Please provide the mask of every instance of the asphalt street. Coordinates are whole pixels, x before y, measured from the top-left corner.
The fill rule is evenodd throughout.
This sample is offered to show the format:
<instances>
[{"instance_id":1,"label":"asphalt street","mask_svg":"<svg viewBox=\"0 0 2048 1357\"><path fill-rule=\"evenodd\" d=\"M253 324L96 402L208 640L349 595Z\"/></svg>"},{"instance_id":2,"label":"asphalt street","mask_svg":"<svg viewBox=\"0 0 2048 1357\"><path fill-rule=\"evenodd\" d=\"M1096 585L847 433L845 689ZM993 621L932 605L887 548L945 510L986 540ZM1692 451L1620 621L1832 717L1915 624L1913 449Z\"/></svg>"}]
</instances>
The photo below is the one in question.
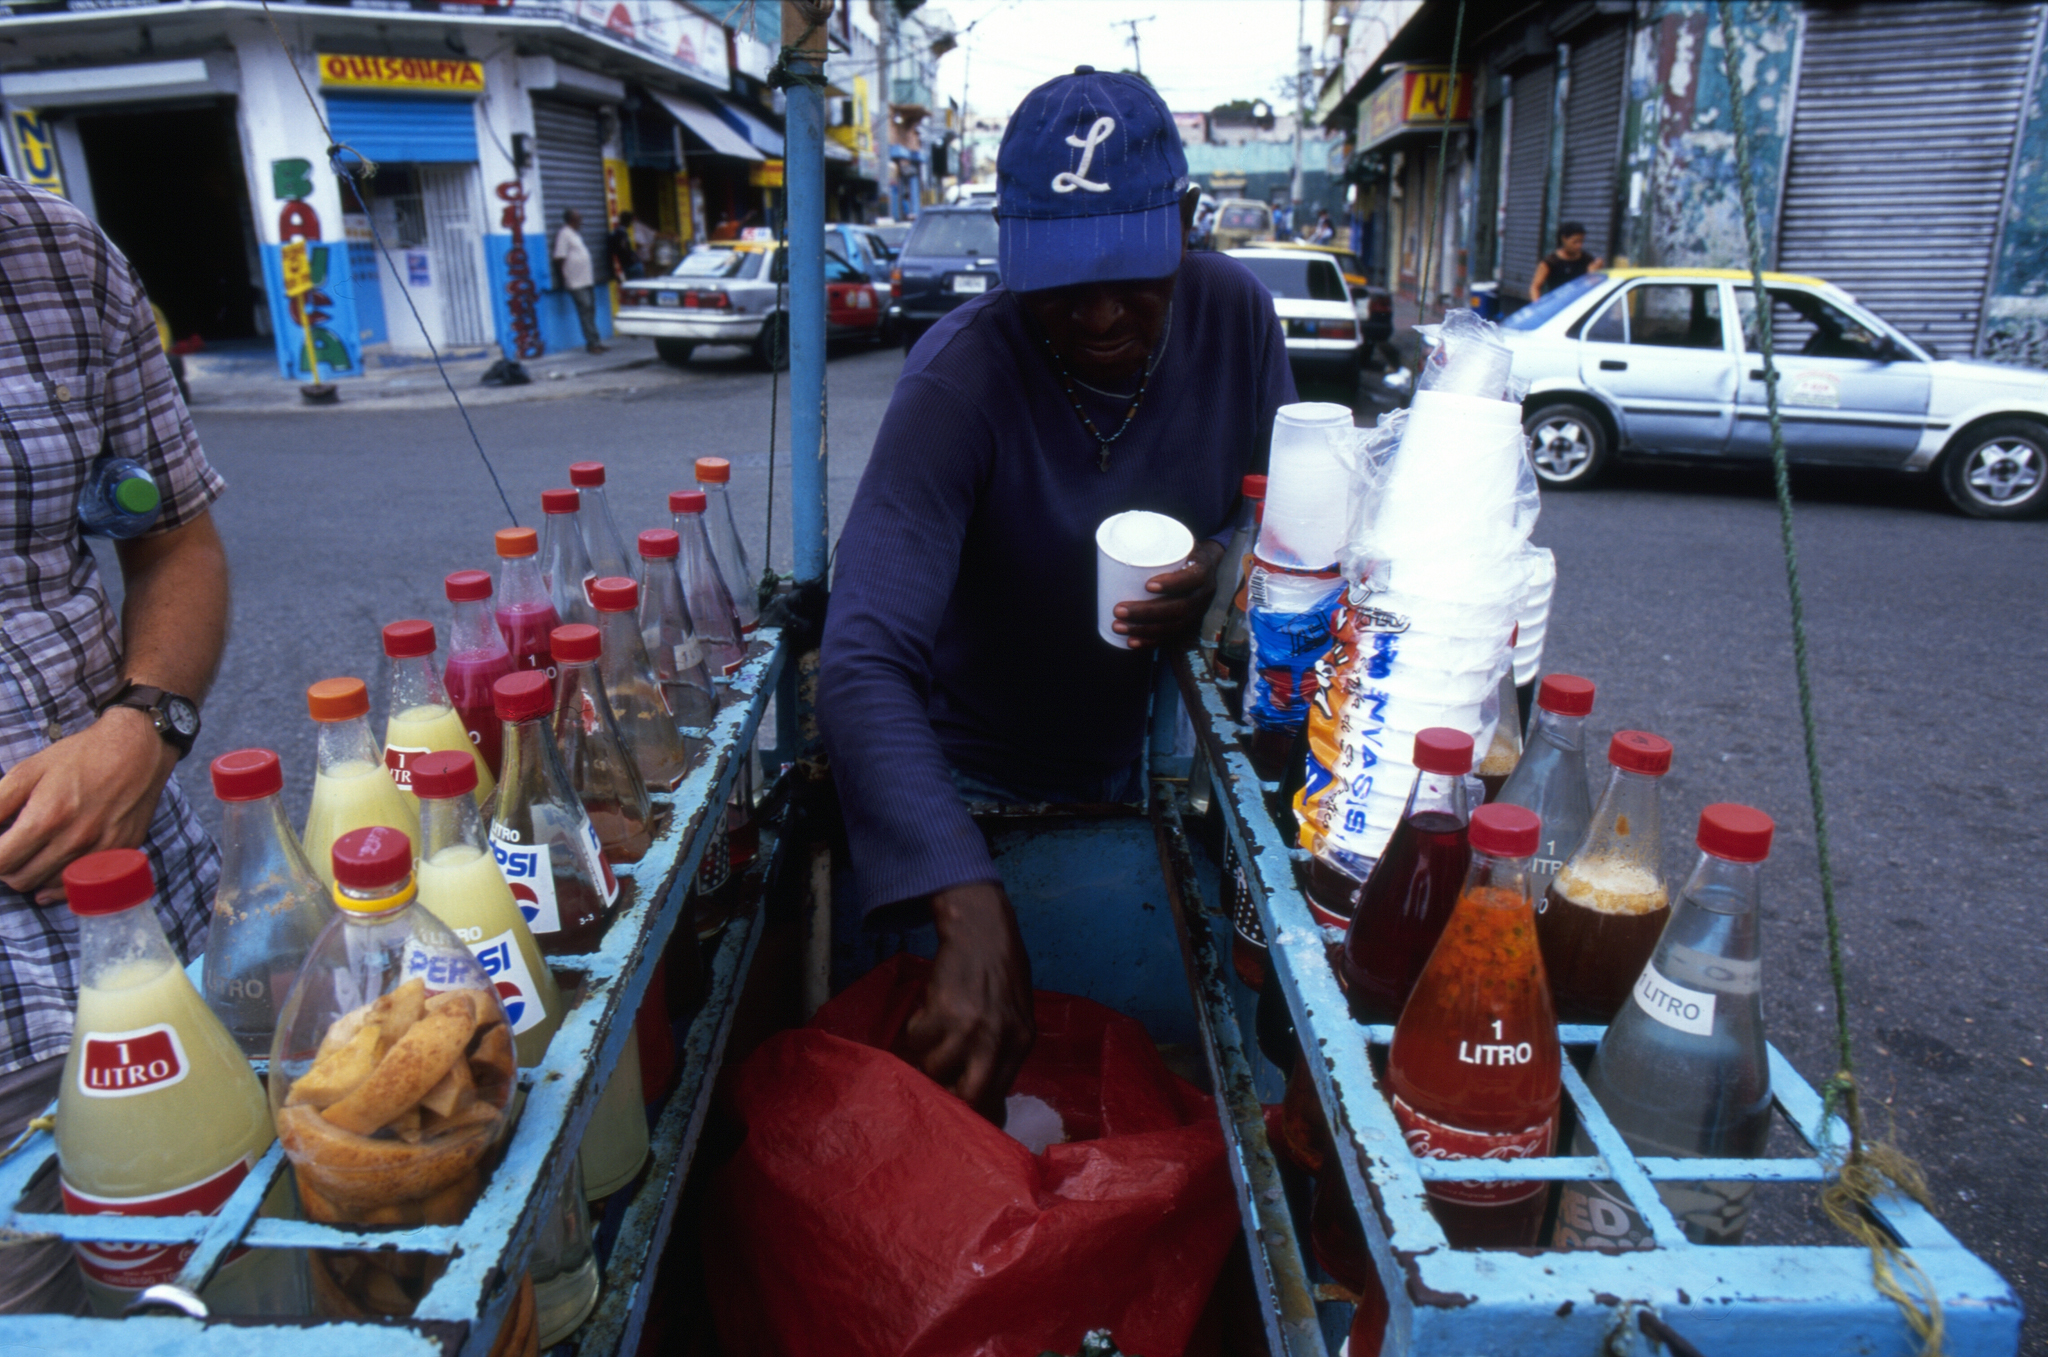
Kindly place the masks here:
<instances>
[{"instance_id":1,"label":"asphalt street","mask_svg":"<svg viewBox=\"0 0 2048 1357\"><path fill-rule=\"evenodd\" d=\"M2048 1313L2048 1225L2036 1179L2048 1122L2048 1048L2039 973L2048 952L2032 878L2048 845L2040 820L2041 768L2028 762L2048 746L2048 598L2041 587L2048 523L1990 524L1955 517L1930 485L1839 473L1797 477L1798 535L1857 1071L1873 1133L1890 1135L1928 1170L1936 1215L2016 1284L2034 1315ZM1655 730L1677 747L1664 798L1666 864L1676 885L1695 859L1690 837L1701 806L1724 799L1756 804L1778 820L1777 846L1763 877L1769 1035L1816 1085L1836 1069L1828 964L1776 505L1761 471L1626 465L1603 487L1547 497L1536 537L1558 553L1559 579L1545 668L1588 675L1600 686L1587 740L1595 793L1604 782L1606 738L1618 727ZM440 579L455 568L491 565L490 533L506 516L455 412L328 410L266 415L203 411L199 429L231 487L216 511L235 569L234 631L199 748L179 774L205 818L216 823L205 760L226 749L261 743L283 754L295 819L309 794L314 739L301 694L314 679L349 673L370 679L382 721L380 625L405 616L447 620ZM694 456L730 456L742 533L758 555L765 539L769 379L741 364L698 360L686 374L655 373L643 389L488 408L475 421L522 522L536 523L539 490L564 483L569 461L602 458L622 530L667 524L664 492L688 485ZM894 350L836 355L829 369L830 498L837 532L902 361ZM1831 1238L1804 1190L1778 1189L1759 1207L1757 1237L1815 1242ZM778 465L772 562L789 568L786 450ZM2028 1350L2048 1350L2048 1321L2030 1322Z\"/></svg>"}]
</instances>

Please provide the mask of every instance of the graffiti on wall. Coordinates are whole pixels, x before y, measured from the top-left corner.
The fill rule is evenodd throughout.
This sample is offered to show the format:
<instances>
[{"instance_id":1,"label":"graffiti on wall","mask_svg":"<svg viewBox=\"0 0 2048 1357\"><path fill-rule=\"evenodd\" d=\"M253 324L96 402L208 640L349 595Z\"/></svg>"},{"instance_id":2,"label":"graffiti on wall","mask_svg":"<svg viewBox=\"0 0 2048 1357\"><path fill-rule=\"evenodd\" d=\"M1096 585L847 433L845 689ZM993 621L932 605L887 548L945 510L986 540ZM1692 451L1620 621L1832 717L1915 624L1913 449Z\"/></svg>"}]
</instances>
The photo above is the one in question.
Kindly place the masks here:
<instances>
[{"instance_id":1,"label":"graffiti on wall","mask_svg":"<svg viewBox=\"0 0 2048 1357\"><path fill-rule=\"evenodd\" d=\"M507 307L511 323L511 343L518 358L534 360L546 352L540 332L537 310L537 293L523 231L527 196L522 181L515 179L497 184L495 192L505 204L500 223L511 235L511 245L505 256Z\"/></svg>"},{"instance_id":2,"label":"graffiti on wall","mask_svg":"<svg viewBox=\"0 0 2048 1357\"><path fill-rule=\"evenodd\" d=\"M2035 87L2028 95L1994 271L1992 293L1986 304L1980 356L1996 361L2048 368L2048 247L2048 63L2039 63Z\"/></svg>"},{"instance_id":3,"label":"graffiti on wall","mask_svg":"<svg viewBox=\"0 0 2048 1357\"><path fill-rule=\"evenodd\" d=\"M329 326L333 301L325 289L329 274L331 251L322 241L322 230L318 212L309 200L313 191L312 162L298 157L272 161L272 183L274 196L281 200L277 226L279 246L304 239L314 288L302 295L289 298L287 304L293 324L311 331L317 361L335 371L349 371L352 366L345 343ZM318 372L307 375L317 382Z\"/></svg>"}]
</instances>

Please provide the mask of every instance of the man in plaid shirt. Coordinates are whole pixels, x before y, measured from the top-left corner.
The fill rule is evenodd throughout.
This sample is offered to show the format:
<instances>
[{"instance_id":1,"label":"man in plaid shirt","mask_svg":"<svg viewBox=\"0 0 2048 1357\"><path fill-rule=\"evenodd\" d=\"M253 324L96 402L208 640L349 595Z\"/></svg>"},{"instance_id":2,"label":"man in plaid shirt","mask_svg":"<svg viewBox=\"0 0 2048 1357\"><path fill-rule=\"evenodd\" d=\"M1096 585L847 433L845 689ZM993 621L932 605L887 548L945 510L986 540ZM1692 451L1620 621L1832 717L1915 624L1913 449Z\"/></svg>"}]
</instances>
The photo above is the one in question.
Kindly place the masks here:
<instances>
[{"instance_id":1,"label":"man in plaid shirt","mask_svg":"<svg viewBox=\"0 0 2048 1357\"><path fill-rule=\"evenodd\" d=\"M138 845L149 854L159 887L156 909L173 944L187 960L202 947L220 859L171 775L197 731L196 706L215 675L225 639L229 599L227 562L208 508L225 483L207 461L174 384L143 288L133 268L80 210L59 198L0 177L0 598L0 1031L0 1146L10 1141L55 1098L69 1042L78 985L76 922L62 901L61 868L84 852ZM76 513L94 461L107 454L132 458L151 471L162 495L160 516L149 534L115 545L125 592L118 624ZM67 1245L0 1247L0 1310L81 1310L84 1296ZM23 1205L34 1211L60 1211L54 1174L47 1174Z\"/></svg>"}]
</instances>

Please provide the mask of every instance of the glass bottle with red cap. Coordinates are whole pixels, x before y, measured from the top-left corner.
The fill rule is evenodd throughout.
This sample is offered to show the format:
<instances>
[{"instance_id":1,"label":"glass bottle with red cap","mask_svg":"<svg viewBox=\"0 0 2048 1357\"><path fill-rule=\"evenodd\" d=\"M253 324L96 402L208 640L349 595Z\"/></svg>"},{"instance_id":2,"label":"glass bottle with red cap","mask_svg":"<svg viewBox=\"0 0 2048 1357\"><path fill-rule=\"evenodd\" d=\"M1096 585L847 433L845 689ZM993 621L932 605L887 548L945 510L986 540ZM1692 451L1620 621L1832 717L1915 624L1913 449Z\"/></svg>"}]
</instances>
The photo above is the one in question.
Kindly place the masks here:
<instances>
[{"instance_id":1,"label":"glass bottle with red cap","mask_svg":"<svg viewBox=\"0 0 2048 1357\"><path fill-rule=\"evenodd\" d=\"M631 579L615 577L597 581L592 591L598 614L604 689L617 720L619 732L648 789L660 791L673 790L690 768L690 753L648 655L640 627L640 589Z\"/></svg>"},{"instance_id":2,"label":"glass bottle with red cap","mask_svg":"<svg viewBox=\"0 0 2048 1357\"><path fill-rule=\"evenodd\" d=\"M1353 1015L1361 1022L1389 1023L1398 1018L1457 903L1470 866L1467 778L1474 750L1473 738L1460 730L1438 726L1417 732L1412 750L1417 777L1398 824L1359 893L1346 934L1340 969Z\"/></svg>"},{"instance_id":3,"label":"glass bottle with red cap","mask_svg":"<svg viewBox=\"0 0 2048 1357\"><path fill-rule=\"evenodd\" d=\"M530 527L500 529L493 535L501 566L495 601L495 620L513 661L513 671L540 670L552 677L553 665L548 646L552 630L561 623L538 566L538 534Z\"/></svg>"},{"instance_id":4,"label":"glass bottle with red cap","mask_svg":"<svg viewBox=\"0 0 2048 1357\"><path fill-rule=\"evenodd\" d=\"M530 671L501 678L494 690L503 731L504 760L490 831L493 854L534 935L546 954L569 954L593 951L602 939L608 911L620 892L618 881L604 857L600 842L563 766L552 728L556 694L546 675Z\"/></svg>"},{"instance_id":5,"label":"glass bottle with red cap","mask_svg":"<svg viewBox=\"0 0 2048 1357\"><path fill-rule=\"evenodd\" d=\"M704 647L698 640L678 569L680 538L673 530L648 530L639 534L637 543L641 558L641 590L638 620L643 640L668 710L678 727L695 729L709 726L717 711L716 691L705 663Z\"/></svg>"},{"instance_id":6,"label":"glass bottle with red cap","mask_svg":"<svg viewBox=\"0 0 2048 1357\"><path fill-rule=\"evenodd\" d=\"M570 465L570 481L582 499L577 518L594 579L615 576L631 576L634 563L608 505L605 464L595 461L582 461Z\"/></svg>"},{"instance_id":7,"label":"glass bottle with red cap","mask_svg":"<svg viewBox=\"0 0 2048 1357\"><path fill-rule=\"evenodd\" d=\"M385 653L392 663L383 758L388 772L411 804L418 806L410 784L409 762L426 753L451 750L469 754L479 767L477 799L481 805L494 787L495 779L449 697L440 668L434 662L438 641L431 621L411 619L387 624L382 633Z\"/></svg>"},{"instance_id":8,"label":"glass bottle with red cap","mask_svg":"<svg viewBox=\"0 0 2048 1357\"><path fill-rule=\"evenodd\" d=\"M1561 1087L1561 1055L1554 1014L1536 936L1530 862L1544 831L1536 814L1519 805L1493 804L1473 811L1469 827L1471 862L1458 902L1395 1027L1385 1082L1409 1148L1418 1158L1507 1160L1548 1156L1554 1144ZM1536 1243L1547 1201L1546 1183L1535 1181L1478 1182L1435 1181L1427 1184L1431 1205L1453 1248L1520 1247Z\"/></svg>"},{"instance_id":9,"label":"glass bottle with red cap","mask_svg":"<svg viewBox=\"0 0 2048 1357\"><path fill-rule=\"evenodd\" d=\"M613 863L637 862L651 846L652 809L640 769L623 740L600 668L601 642L597 628L580 624L558 628L552 641L559 669L552 731L570 782L591 822L606 858Z\"/></svg>"},{"instance_id":10,"label":"glass bottle with red cap","mask_svg":"<svg viewBox=\"0 0 2048 1357\"><path fill-rule=\"evenodd\" d=\"M1246 475L1241 482L1242 507L1237 525L1217 568L1216 591L1203 620L1200 634L1203 640L1219 647L1212 657L1212 671L1218 678L1229 678L1221 648L1233 614L1233 603L1242 629L1243 608L1238 596L1241 584L1246 584L1248 559L1257 534L1267 481L1264 475Z\"/></svg>"},{"instance_id":11,"label":"glass bottle with red cap","mask_svg":"<svg viewBox=\"0 0 2048 1357\"><path fill-rule=\"evenodd\" d=\"M1672 761L1672 744L1652 733L1626 730L1614 734L1609 747L1610 779L1584 838L1552 881L1538 916L1538 935L1560 1022L1607 1023L1620 1010L1670 917L1670 901L1663 873L1659 789Z\"/></svg>"},{"instance_id":12,"label":"glass bottle with red cap","mask_svg":"<svg viewBox=\"0 0 2048 1357\"><path fill-rule=\"evenodd\" d=\"M1535 812L1543 824L1543 839L1531 859L1532 882L1538 899L1543 899L1555 874L1582 839L1591 816L1591 800L1584 755L1584 722L1594 706L1595 686L1590 680L1572 674L1549 674L1542 679L1536 700L1536 711L1520 759L1494 799L1495 803L1523 806Z\"/></svg>"},{"instance_id":13,"label":"glass bottle with red cap","mask_svg":"<svg viewBox=\"0 0 2048 1357\"><path fill-rule=\"evenodd\" d=\"M581 492L573 488L556 488L542 491L543 520L539 546L541 573L558 616L564 624L595 622L587 591L589 583L595 578L579 522Z\"/></svg>"},{"instance_id":14,"label":"glass bottle with red cap","mask_svg":"<svg viewBox=\"0 0 2048 1357\"><path fill-rule=\"evenodd\" d=\"M694 462L697 490L706 496L705 521L715 563L732 597L743 637L751 635L758 625L757 582L737 527L728 492L731 470L729 459L703 456ZM679 513L671 496L671 513Z\"/></svg>"},{"instance_id":15,"label":"glass bottle with red cap","mask_svg":"<svg viewBox=\"0 0 2048 1357\"><path fill-rule=\"evenodd\" d=\"M487 771L495 777L500 765L500 724L496 717L492 687L498 679L513 671L512 660L491 608L493 587L490 574L479 569L452 572L445 580L445 594L454 607L450 652L443 679L451 701Z\"/></svg>"},{"instance_id":16,"label":"glass bottle with red cap","mask_svg":"<svg viewBox=\"0 0 2048 1357\"><path fill-rule=\"evenodd\" d=\"M193 987L151 907L156 885L147 855L137 849L117 849L80 856L61 872L69 908L77 921L79 984L75 1021L58 1097L56 1138L63 1209L71 1215L196 1216L216 1214L276 1137L262 1089L244 1052ZM116 1316L143 1288L174 1281L196 1246L83 1243L74 1246L95 1311ZM219 1313L285 1313L297 1296L287 1257L276 1251L255 1251L230 1260L200 1296Z\"/></svg>"},{"instance_id":17,"label":"glass bottle with red cap","mask_svg":"<svg viewBox=\"0 0 2048 1357\"><path fill-rule=\"evenodd\" d=\"M350 830L378 824L398 827L416 838L418 827L416 804L399 792L370 732L368 690L361 679L342 677L319 681L307 689L309 715L318 724L317 767L312 796L300 840L314 872L323 874L332 845Z\"/></svg>"},{"instance_id":18,"label":"glass bottle with red cap","mask_svg":"<svg viewBox=\"0 0 2048 1357\"><path fill-rule=\"evenodd\" d=\"M220 883L210 917L201 978L206 1000L247 1056L259 1059L268 1055L282 1000L313 942L334 913L326 889L311 866L283 810L281 762L273 751L247 748L220 755L209 765L213 788L222 808Z\"/></svg>"},{"instance_id":19,"label":"glass bottle with red cap","mask_svg":"<svg viewBox=\"0 0 2048 1357\"><path fill-rule=\"evenodd\" d=\"M1634 1153L1649 1157L1749 1158L1763 1155L1771 1125L1771 1085L1761 1004L1760 867L1770 854L1774 828L1771 817L1751 807L1719 802L1702 811L1696 838L1702 856L1682 888L1656 949L1600 1043L1586 1079L1592 1094ZM1648 1230L1614 1183L1569 1183L1561 1196L1555 1245L1616 1251L1654 1246ZM1658 1192L1694 1244L1740 1243L1751 1203L1752 1182L1658 1182ZM1594 1153L1581 1131L1574 1154Z\"/></svg>"},{"instance_id":20,"label":"glass bottle with red cap","mask_svg":"<svg viewBox=\"0 0 2048 1357\"><path fill-rule=\"evenodd\" d=\"M678 567L692 621L712 675L730 677L744 660L745 646L733 596L713 556L705 519L706 499L702 491L682 491L669 496L674 529L679 538Z\"/></svg>"}]
</instances>

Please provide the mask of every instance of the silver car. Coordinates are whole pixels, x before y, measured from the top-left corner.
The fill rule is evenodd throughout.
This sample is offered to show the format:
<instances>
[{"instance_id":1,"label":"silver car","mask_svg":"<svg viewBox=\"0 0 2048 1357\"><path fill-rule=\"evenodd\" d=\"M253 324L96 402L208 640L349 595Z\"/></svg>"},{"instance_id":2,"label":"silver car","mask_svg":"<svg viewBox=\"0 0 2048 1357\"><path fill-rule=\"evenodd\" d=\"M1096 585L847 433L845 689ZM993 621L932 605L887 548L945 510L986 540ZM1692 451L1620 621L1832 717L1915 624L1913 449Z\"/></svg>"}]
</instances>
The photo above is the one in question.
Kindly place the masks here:
<instances>
[{"instance_id":1,"label":"silver car","mask_svg":"<svg viewBox=\"0 0 2048 1357\"><path fill-rule=\"evenodd\" d=\"M1771 446L1751 276L1735 270L1613 269L1583 276L1502 321L1517 377L1531 384L1523 405L1537 474L1546 487L1571 488L1592 483L1619 452L1707 458L1769 458ZM1966 515L2020 519L2048 510L2048 373L1972 360L1946 359L1859 305L1851 295L1817 278L1767 273L1781 420L1788 456L1796 462L1936 473L1949 499Z\"/></svg>"}]
</instances>

